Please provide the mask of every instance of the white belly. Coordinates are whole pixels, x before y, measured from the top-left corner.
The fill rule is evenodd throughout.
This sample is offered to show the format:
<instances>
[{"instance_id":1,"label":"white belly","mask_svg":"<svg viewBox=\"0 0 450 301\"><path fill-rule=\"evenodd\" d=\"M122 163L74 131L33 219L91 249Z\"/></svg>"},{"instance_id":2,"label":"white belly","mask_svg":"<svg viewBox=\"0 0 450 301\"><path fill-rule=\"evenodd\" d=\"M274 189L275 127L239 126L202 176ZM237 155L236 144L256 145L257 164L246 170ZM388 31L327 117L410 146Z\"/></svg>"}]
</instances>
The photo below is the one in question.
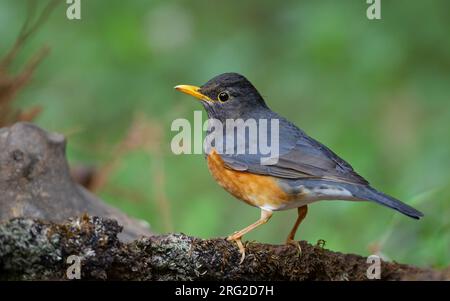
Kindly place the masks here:
<instances>
[{"instance_id":1,"label":"white belly","mask_svg":"<svg viewBox=\"0 0 450 301\"><path fill-rule=\"evenodd\" d=\"M322 187L315 187L311 188L301 187L301 193L298 194L296 198L288 202L283 203L276 207L275 208L273 205L265 204L259 208L266 210L275 211L287 210L300 207L322 200L347 200L354 201L359 200L352 195L348 190L334 187L329 185L322 185Z\"/></svg>"}]
</instances>

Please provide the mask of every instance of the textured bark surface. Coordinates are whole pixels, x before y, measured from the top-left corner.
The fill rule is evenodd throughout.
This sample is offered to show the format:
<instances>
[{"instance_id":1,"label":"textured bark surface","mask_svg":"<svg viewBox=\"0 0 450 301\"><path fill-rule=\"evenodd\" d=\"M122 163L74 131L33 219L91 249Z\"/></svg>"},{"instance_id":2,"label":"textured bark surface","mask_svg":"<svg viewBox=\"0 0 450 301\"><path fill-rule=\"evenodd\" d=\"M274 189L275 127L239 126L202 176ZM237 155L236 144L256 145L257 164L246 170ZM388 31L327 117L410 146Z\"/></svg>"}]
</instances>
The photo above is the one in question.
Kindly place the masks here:
<instances>
[{"instance_id":1,"label":"textured bark surface","mask_svg":"<svg viewBox=\"0 0 450 301\"><path fill-rule=\"evenodd\" d=\"M124 231L120 234L120 238L128 241L136 238L141 235L150 235L148 228L144 223L130 218L116 209L109 206L73 181L65 155L66 140L61 134L47 132L33 124L20 122L10 127L0 129L0 222L16 217L27 217L58 222L63 221L72 216L79 216L85 213L92 215L114 218L124 227Z\"/></svg>"},{"instance_id":2,"label":"textured bark surface","mask_svg":"<svg viewBox=\"0 0 450 301\"><path fill-rule=\"evenodd\" d=\"M101 218L84 216L61 224L57 224L26 219L15 219L0 226L0 280L24 279L55 280L67 279L66 272L70 264L65 263L69 255L79 256L81 260L81 279L138 280L366 280L366 271L369 265L365 258L357 255L336 253L301 241L302 253L300 257L295 246L282 246L253 243L247 245L247 255L243 263L239 265L240 255L235 245L221 238L206 240L191 237L181 234L174 234L145 237L125 244L116 237L121 228L115 221ZM381 277L385 280L429 280L450 279L450 270L436 271L395 263L381 262Z\"/></svg>"}]
</instances>

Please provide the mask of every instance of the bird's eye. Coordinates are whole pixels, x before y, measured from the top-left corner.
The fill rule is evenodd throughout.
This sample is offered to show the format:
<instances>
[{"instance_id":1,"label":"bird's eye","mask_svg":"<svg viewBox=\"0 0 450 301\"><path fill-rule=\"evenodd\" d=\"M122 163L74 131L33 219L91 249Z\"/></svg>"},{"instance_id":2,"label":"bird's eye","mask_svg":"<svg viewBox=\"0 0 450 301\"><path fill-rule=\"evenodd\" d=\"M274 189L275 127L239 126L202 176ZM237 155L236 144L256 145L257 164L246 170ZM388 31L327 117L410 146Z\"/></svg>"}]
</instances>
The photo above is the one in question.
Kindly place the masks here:
<instances>
[{"instance_id":1,"label":"bird's eye","mask_svg":"<svg viewBox=\"0 0 450 301\"><path fill-rule=\"evenodd\" d=\"M229 99L229 95L228 92L223 91L225 92L220 92L218 95L218 99L222 102L224 102L228 100Z\"/></svg>"}]
</instances>

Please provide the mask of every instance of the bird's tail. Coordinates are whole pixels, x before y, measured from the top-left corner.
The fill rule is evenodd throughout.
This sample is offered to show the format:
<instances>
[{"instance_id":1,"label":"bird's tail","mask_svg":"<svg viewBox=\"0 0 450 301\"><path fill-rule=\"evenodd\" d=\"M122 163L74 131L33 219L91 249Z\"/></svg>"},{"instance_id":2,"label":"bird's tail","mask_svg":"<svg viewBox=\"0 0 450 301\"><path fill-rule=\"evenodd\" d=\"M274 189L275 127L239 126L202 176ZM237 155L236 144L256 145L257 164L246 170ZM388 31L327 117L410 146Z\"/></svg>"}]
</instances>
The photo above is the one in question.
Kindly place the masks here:
<instances>
[{"instance_id":1,"label":"bird's tail","mask_svg":"<svg viewBox=\"0 0 450 301\"><path fill-rule=\"evenodd\" d=\"M423 213L404 203L390 196L378 191L372 187L359 185L352 185L351 192L355 197L360 199L372 201L376 203L380 204L398 211L405 215L415 219L419 219L423 217Z\"/></svg>"}]
</instances>

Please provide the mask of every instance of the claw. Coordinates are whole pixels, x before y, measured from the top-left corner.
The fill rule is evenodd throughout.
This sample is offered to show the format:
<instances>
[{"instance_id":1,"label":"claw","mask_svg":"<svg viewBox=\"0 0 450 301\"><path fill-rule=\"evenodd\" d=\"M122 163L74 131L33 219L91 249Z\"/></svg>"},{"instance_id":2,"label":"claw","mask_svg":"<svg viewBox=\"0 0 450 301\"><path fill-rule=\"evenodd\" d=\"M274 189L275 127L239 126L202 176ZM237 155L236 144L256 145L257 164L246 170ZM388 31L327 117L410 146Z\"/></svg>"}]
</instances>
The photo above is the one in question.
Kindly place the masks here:
<instances>
[{"instance_id":1,"label":"claw","mask_svg":"<svg viewBox=\"0 0 450 301\"><path fill-rule=\"evenodd\" d=\"M239 264L242 264L245 258L245 249L241 240L241 237L235 237L232 235L227 238L228 241L232 241L236 242L237 245L240 253L241 253L241 258Z\"/></svg>"},{"instance_id":2,"label":"claw","mask_svg":"<svg viewBox=\"0 0 450 301\"><path fill-rule=\"evenodd\" d=\"M302 251L301 246L299 241L296 241L292 239L289 239L286 241L286 245L292 245L296 247L298 252L297 251L297 255L299 258L302 254Z\"/></svg>"}]
</instances>

